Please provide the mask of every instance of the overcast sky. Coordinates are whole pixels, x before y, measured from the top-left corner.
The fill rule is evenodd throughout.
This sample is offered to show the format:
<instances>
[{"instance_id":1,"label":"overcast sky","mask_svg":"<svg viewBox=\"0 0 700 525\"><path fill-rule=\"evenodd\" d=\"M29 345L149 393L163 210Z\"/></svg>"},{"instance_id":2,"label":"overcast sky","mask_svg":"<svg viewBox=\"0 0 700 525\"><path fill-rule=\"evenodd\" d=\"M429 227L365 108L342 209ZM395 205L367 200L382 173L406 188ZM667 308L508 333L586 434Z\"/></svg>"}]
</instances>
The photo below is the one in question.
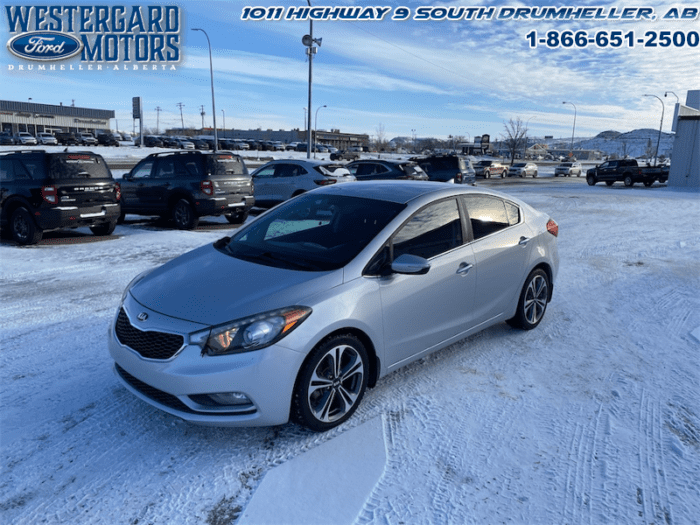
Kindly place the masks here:
<instances>
[{"instance_id":1,"label":"overcast sky","mask_svg":"<svg viewBox=\"0 0 700 525\"><path fill-rule=\"evenodd\" d=\"M384 1L380 3L312 0L312 5L373 7L386 5L390 10L383 20L314 22L314 37L323 39L313 62L313 121L318 114L318 128L376 135L381 128L388 139L399 136L436 137L489 135L499 138L508 119L518 117L528 124L530 135L571 136L576 105L576 137L590 136L606 130L658 129L662 110L660 101L644 94L658 95L665 105L664 130L669 132L673 113L674 93L684 102L687 90L699 89L700 47L646 47L637 40L647 41L667 30L679 42L693 40L697 45L698 20L662 20L671 8L679 5L665 2L645 4L657 20L505 20L413 21L419 6L439 7L567 5L550 3L479 3L472 0L426 3ZM295 6L307 6L306 1L217 1L178 2L182 13L182 60L173 71L39 71L26 69L37 63L18 58L2 45L0 99L40 102L115 110L120 130L132 130L131 98L143 97L145 126L156 128L156 107L160 107L159 129L181 125L178 103L183 104L185 126L201 126L200 106L204 105L206 126L212 125L210 77L206 36L190 28L203 27L211 38L218 127L236 128L289 129L303 127L308 97L308 64L301 39L309 30L309 21L242 21L245 6ZM587 31L590 38L599 32L635 33L618 48L594 46L549 49L543 44L533 48L527 36L534 29L544 39L549 31ZM592 0L568 4L576 7L605 6L604 15L625 5ZM2 38L5 43L17 34L9 32L6 7L16 3L3 1ZM400 21L391 18L401 6L410 9L410 18ZM128 5L103 1L87 5ZM78 57L61 62L78 66Z\"/></svg>"}]
</instances>

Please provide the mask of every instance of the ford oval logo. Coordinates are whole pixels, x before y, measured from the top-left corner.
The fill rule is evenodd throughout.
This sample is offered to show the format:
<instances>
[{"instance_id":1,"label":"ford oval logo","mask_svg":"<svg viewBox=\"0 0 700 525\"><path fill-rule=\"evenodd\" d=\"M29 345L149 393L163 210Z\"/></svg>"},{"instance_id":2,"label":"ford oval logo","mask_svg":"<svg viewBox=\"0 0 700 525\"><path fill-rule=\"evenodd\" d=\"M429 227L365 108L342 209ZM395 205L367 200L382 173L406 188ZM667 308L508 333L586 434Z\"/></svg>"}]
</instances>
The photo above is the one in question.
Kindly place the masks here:
<instances>
[{"instance_id":1,"label":"ford oval logo","mask_svg":"<svg viewBox=\"0 0 700 525\"><path fill-rule=\"evenodd\" d=\"M23 33L12 38L7 45L8 49L15 55L21 58L33 60L46 60L46 61L67 59L80 53L83 49L83 45L81 41L71 35L63 33L43 31L45 32L39 32Z\"/></svg>"}]
</instances>

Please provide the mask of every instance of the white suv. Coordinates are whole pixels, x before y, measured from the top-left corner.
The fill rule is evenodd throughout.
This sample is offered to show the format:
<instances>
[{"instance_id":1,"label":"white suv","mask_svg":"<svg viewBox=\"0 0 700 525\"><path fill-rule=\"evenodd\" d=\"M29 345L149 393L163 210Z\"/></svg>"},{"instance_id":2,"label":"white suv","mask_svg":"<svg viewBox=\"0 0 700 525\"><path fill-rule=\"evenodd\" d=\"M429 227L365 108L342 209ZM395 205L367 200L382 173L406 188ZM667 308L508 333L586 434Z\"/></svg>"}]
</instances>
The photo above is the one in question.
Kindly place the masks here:
<instances>
[{"instance_id":1,"label":"white suv","mask_svg":"<svg viewBox=\"0 0 700 525\"><path fill-rule=\"evenodd\" d=\"M18 132L15 136L15 140L18 144L25 145L37 145L37 139L28 132Z\"/></svg>"}]
</instances>

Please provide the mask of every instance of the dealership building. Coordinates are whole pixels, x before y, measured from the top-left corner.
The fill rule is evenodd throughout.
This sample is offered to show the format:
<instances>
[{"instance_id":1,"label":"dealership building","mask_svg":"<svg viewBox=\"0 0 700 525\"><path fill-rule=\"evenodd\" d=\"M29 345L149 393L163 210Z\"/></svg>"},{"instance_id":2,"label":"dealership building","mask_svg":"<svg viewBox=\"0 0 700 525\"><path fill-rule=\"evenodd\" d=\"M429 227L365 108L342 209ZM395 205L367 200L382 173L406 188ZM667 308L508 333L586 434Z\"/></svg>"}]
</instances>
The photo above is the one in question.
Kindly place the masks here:
<instances>
[{"instance_id":1,"label":"dealership building","mask_svg":"<svg viewBox=\"0 0 700 525\"><path fill-rule=\"evenodd\" d=\"M99 131L110 131L110 119L115 118L115 112L111 110L85 108L72 106L41 104L24 102L0 100L0 130L14 134L21 132L28 132L35 137L38 132L90 132L94 135Z\"/></svg>"}]
</instances>

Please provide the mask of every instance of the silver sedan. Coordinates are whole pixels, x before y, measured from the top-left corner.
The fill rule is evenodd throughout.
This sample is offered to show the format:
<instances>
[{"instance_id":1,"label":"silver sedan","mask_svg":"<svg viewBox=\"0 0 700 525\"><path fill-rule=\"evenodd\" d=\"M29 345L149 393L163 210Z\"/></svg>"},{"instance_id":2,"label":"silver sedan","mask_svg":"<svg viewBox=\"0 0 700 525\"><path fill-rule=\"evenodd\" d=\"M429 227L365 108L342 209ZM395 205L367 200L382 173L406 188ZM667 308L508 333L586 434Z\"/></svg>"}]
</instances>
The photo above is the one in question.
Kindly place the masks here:
<instances>
[{"instance_id":1,"label":"silver sedan","mask_svg":"<svg viewBox=\"0 0 700 525\"><path fill-rule=\"evenodd\" d=\"M126 388L148 404L193 423L221 426L279 425L292 420L316 431L326 431L346 421L354 413L367 388L393 371L483 329L504 321L520 329L534 329L543 319L558 270L557 222L521 201L501 193L460 186L414 181L374 181L332 185L303 194L273 209L223 239L190 252L135 278L125 291L109 333L109 348L117 376Z\"/></svg>"}]
</instances>

